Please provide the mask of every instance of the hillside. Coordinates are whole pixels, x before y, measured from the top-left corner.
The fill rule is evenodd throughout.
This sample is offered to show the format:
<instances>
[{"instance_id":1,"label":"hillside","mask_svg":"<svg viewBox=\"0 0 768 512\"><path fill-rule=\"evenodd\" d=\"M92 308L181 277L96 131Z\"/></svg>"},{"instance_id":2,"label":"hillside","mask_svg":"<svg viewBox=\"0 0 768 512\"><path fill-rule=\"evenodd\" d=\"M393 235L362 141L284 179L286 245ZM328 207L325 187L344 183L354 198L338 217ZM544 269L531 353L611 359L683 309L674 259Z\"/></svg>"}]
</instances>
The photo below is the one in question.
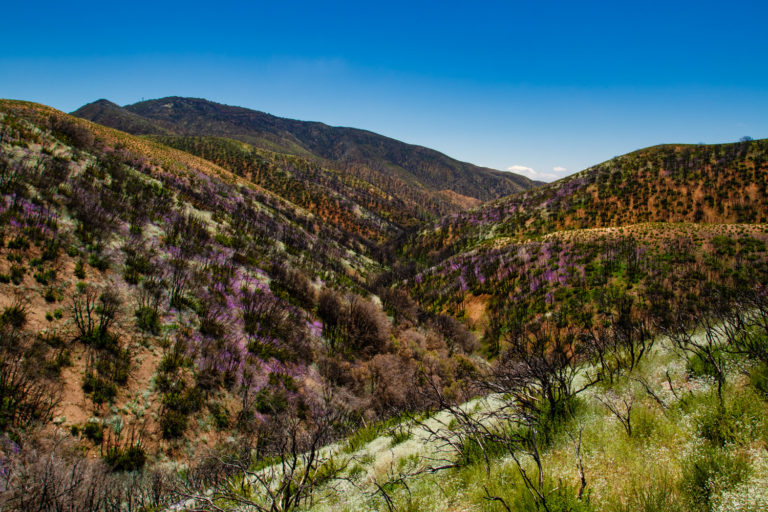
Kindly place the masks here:
<instances>
[{"instance_id":1,"label":"hillside","mask_svg":"<svg viewBox=\"0 0 768 512\"><path fill-rule=\"evenodd\" d=\"M296 204L310 211L329 224L336 225L369 241L384 242L417 228L437 215L456 210L455 204L446 202L446 194L436 195L427 189L412 186L397 177L380 175L365 168L357 168L350 172L335 170L313 159L259 149L245 143L231 139L215 137L151 136L151 140L200 156L218 164ZM465 198L472 206L478 201Z\"/></svg>"},{"instance_id":2,"label":"hillside","mask_svg":"<svg viewBox=\"0 0 768 512\"><path fill-rule=\"evenodd\" d=\"M334 424L331 439L363 423L420 407L419 387L405 387L420 367L434 367L459 397L461 378L474 364L465 354L473 351L474 338L451 319L423 312L407 298L383 289L377 298L368 285L385 267L365 255L361 239L214 163L157 143L75 118L45 106L5 100L0 103L0 374L3 378L0 426L15 442L29 447L58 432L71 448L66 457L85 453L105 462L84 469L111 476L163 459L182 464L231 438L257 440L259 453L273 454L287 421L310 426L332 412L346 419ZM272 160L270 168L277 172L280 160Z\"/></svg>"},{"instance_id":3,"label":"hillside","mask_svg":"<svg viewBox=\"0 0 768 512\"><path fill-rule=\"evenodd\" d=\"M651 222L736 223L765 223L768 219L768 139L729 144L711 145L662 145L641 150L618 157L542 187L485 204L475 209L445 217L431 227L423 230L408 250L410 255L426 262L433 262L496 239L525 240L564 230L615 227Z\"/></svg>"},{"instance_id":4,"label":"hillside","mask_svg":"<svg viewBox=\"0 0 768 512\"><path fill-rule=\"evenodd\" d=\"M766 280L766 223L768 212L768 140L711 146L659 146L622 156L546 186L483 205L477 209L448 216L412 237L402 248L404 254L420 263L422 270L403 285L426 308L459 316L485 338L486 349L497 354L507 335L550 315L558 315L559 322L591 328L615 321L622 309L648 324L663 324L674 309L700 300L717 287L737 287Z\"/></svg>"},{"instance_id":5,"label":"hillside","mask_svg":"<svg viewBox=\"0 0 768 512\"><path fill-rule=\"evenodd\" d=\"M571 410L558 419L548 439L539 439L532 445L523 417L505 408L515 404L515 398L495 395L429 416L401 418L399 422L375 425L328 449L320 455L317 467L335 477L320 481L313 489L314 503L310 501L300 509L313 512L338 511L444 510L595 512L757 512L768 508L768 439L766 367L741 356L729 355L728 363L748 368L749 376L734 368L727 373L728 388L720 402L710 375L681 355L672 339L660 339L641 367L612 383L597 384L571 397ZM227 509L227 497L269 506L270 500L257 500L263 487L255 482L253 495L222 487L211 493L215 504ZM495 420L518 427L517 431L492 428ZM593 369L588 366L579 368L580 375ZM279 479L280 472L266 473Z\"/></svg>"},{"instance_id":6,"label":"hillside","mask_svg":"<svg viewBox=\"0 0 768 512\"><path fill-rule=\"evenodd\" d=\"M118 129L122 131L136 135L155 134L167 134L170 132L163 128L156 123L139 115L122 108L115 104L107 100L101 99L86 105L76 111L78 117L90 120L102 125Z\"/></svg>"},{"instance_id":7,"label":"hillside","mask_svg":"<svg viewBox=\"0 0 768 512\"><path fill-rule=\"evenodd\" d=\"M131 133L143 134L148 133L162 134L166 132L184 136L210 136L230 138L267 150L301 156L320 158L336 169L358 175L364 171L373 185L381 185L379 181L394 178L413 187L430 191L436 202L453 205L453 211L473 200L483 201L504 196L533 187L537 184L522 176L480 167L457 161L431 149L408 144L364 130L330 126L317 122L308 122L282 118L243 108L224 105L200 99L171 97L119 107L103 100L84 106L72 114ZM136 115L146 121L138 122ZM393 194L397 190L386 190Z\"/></svg>"},{"instance_id":8,"label":"hillside","mask_svg":"<svg viewBox=\"0 0 768 512\"><path fill-rule=\"evenodd\" d=\"M749 491L766 483L768 330L765 284L768 280L768 140L711 146L663 145L624 155L557 182L476 205L481 198L434 189L432 170L455 164L371 133L292 121L198 100L173 99L121 108L102 100L82 112L142 134L134 135L32 103L0 100L0 425L3 466L0 508L11 510L238 510L368 510L685 511L761 511L766 496ZM469 167L454 167L455 184L472 175L486 185L488 175ZM395 163L397 151L421 163L410 169Z\"/></svg>"}]
</instances>

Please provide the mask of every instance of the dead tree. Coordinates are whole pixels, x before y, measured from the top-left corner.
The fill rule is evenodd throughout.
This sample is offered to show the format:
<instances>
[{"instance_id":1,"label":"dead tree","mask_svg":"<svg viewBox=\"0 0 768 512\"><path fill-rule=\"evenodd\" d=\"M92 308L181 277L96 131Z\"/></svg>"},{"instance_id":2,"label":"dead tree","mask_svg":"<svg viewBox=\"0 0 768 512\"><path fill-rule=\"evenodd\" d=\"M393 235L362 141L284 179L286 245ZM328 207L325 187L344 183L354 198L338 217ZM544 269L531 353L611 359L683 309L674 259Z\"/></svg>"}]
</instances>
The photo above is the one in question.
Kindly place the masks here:
<instances>
[{"instance_id":1,"label":"dead tree","mask_svg":"<svg viewBox=\"0 0 768 512\"><path fill-rule=\"evenodd\" d=\"M687 357L697 357L708 366L707 370L714 379L717 386L717 394L722 403L722 390L726 380L725 358L727 353L726 339L723 338L717 318L713 318L711 310L685 314L678 311L676 320L670 328L665 331L667 335L681 353Z\"/></svg>"},{"instance_id":2,"label":"dead tree","mask_svg":"<svg viewBox=\"0 0 768 512\"><path fill-rule=\"evenodd\" d=\"M625 294L615 294L605 299L608 310L607 317L607 327L596 328L584 334L585 340L590 349L592 356L600 366L601 378L613 382L616 377L626 372L631 373L653 346L655 337L649 321L638 311L633 298Z\"/></svg>"},{"instance_id":3,"label":"dead tree","mask_svg":"<svg viewBox=\"0 0 768 512\"><path fill-rule=\"evenodd\" d=\"M190 477L177 483L177 493L200 510L223 511L226 504L242 506L260 512L283 512L296 510L309 503L314 492L322 485L334 480L346 468L321 449L332 440L334 431L343 420L343 414L333 410L327 410L310 423L304 423L294 417L282 415L274 420L271 436L273 440L269 453L273 464L253 460L250 449L237 456L212 456L205 463L206 471L216 477L199 478L193 470Z\"/></svg>"},{"instance_id":4,"label":"dead tree","mask_svg":"<svg viewBox=\"0 0 768 512\"><path fill-rule=\"evenodd\" d=\"M634 399L631 392L619 394L611 389L602 396L596 396L597 400L602 404L618 419L628 436L632 437L632 429L631 416Z\"/></svg>"},{"instance_id":5,"label":"dead tree","mask_svg":"<svg viewBox=\"0 0 768 512\"><path fill-rule=\"evenodd\" d=\"M436 402L436 409L448 414L449 421L441 421L435 417L419 424L442 449L442 453L428 469L433 471L458 466L479 458L490 472L491 458L502 453L508 455L514 462L521 480L537 508L550 511L551 491L548 487L541 451L551 440L553 423L573 416L570 402L573 397L594 384L596 380L587 378L577 386L573 383L581 365L579 338L576 332L557 329L552 325L544 324L533 330L521 332L511 337L509 343L510 347L495 366L487 370L476 382L477 392L488 394L475 408L451 404L442 394L436 384L431 385ZM579 476L581 480L580 497L586 486L586 478L581 461L580 436L577 446ZM509 505L500 497L491 495L486 489L486 499L499 502L509 510Z\"/></svg>"},{"instance_id":6,"label":"dead tree","mask_svg":"<svg viewBox=\"0 0 768 512\"><path fill-rule=\"evenodd\" d=\"M762 363L768 364L768 287L764 286L757 287L742 291L735 300L733 307L729 308L722 321L722 332L728 338L730 349Z\"/></svg>"}]
</instances>

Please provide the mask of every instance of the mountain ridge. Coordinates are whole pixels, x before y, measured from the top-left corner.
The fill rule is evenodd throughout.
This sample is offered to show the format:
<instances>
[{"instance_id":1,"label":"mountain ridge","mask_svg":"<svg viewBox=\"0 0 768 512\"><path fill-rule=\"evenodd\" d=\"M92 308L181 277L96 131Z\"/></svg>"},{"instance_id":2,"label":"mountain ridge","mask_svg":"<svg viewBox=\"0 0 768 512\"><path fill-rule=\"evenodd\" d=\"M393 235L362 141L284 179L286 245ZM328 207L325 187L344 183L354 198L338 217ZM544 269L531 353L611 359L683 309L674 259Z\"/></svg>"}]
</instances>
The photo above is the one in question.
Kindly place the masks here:
<instances>
[{"instance_id":1,"label":"mountain ridge","mask_svg":"<svg viewBox=\"0 0 768 512\"><path fill-rule=\"evenodd\" d=\"M484 200L505 196L540 184L520 175L477 166L459 161L426 147L407 143L363 129L331 126L317 121L301 121L279 117L259 111L216 103L204 99L173 97L149 100L122 107L100 100L74 111L73 115L111 126L132 133L145 134L149 133L194 136L221 136L238 140L265 149L302 156L313 156L339 164L350 162L362 163L382 172L387 172L433 189L447 189L462 195ZM135 116L147 120L142 125Z\"/></svg>"}]
</instances>

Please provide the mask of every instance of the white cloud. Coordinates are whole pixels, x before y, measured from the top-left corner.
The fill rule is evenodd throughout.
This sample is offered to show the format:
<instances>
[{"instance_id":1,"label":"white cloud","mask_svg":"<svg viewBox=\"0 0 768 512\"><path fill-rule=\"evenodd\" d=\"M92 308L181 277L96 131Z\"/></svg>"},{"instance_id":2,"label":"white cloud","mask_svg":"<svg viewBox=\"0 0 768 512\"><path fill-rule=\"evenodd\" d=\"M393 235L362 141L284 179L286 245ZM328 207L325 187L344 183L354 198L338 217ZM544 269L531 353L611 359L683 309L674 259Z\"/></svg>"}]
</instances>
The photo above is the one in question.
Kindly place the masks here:
<instances>
[{"instance_id":1,"label":"white cloud","mask_svg":"<svg viewBox=\"0 0 768 512\"><path fill-rule=\"evenodd\" d=\"M553 171L560 173L561 172L565 172L569 170L565 167L561 166L555 166L554 168L553 166Z\"/></svg>"},{"instance_id":2,"label":"white cloud","mask_svg":"<svg viewBox=\"0 0 768 512\"><path fill-rule=\"evenodd\" d=\"M528 167L521 165L513 165L507 168L508 171L516 172L525 173L537 174L535 170L529 167Z\"/></svg>"},{"instance_id":3,"label":"white cloud","mask_svg":"<svg viewBox=\"0 0 768 512\"><path fill-rule=\"evenodd\" d=\"M550 173L541 173L530 167L525 166L517 164L508 167L507 170L513 172L521 174L533 179L537 180L548 181L552 181L559 178L560 176L556 174Z\"/></svg>"}]
</instances>

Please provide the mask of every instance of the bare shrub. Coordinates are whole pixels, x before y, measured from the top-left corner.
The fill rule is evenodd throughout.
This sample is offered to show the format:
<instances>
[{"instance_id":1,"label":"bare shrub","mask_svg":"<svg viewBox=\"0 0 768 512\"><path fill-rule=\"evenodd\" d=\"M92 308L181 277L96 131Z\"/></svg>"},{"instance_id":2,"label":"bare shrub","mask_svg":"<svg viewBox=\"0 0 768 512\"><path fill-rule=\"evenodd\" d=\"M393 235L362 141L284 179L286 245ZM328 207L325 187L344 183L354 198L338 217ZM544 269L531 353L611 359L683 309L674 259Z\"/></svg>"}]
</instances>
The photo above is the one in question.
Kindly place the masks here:
<instances>
[{"instance_id":1,"label":"bare shrub","mask_svg":"<svg viewBox=\"0 0 768 512\"><path fill-rule=\"evenodd\" d=\"M475 336L456 318L445 315L437 315L433 322L435 327L444 338L447 345L451 353L455 352L470 353L479 348L479 343Z\"/></svg>"},{"instance_id":2,"label":"bare shrub","mask_svg":"<svg viewBox=\"0 0 768 512\"><path fill-rule=\"evenodd\" d=\"M261 436L270 439L267 449L256 450L253 445L241 444L239 448L229 453L213 453L200 464L188 472L185 478L178 481L176 489L179 495L186 497L189 505L199 510L221 510L225 504L232 504L252 510L267 512L280 512L296 510L309 505L315 491L322 485L334 481L345 468L334 459L322 453L320 448L334 439L338 426L346 424L345 415L327 403L312 415L316 419L306 424L289 414L274 416ZM274 462L259 469L259 463L253 459L253 453L263 453Z\"/></svg>"},{"instance_id":3,"label":"bare shrub","mask_svg":"<svg viewBox=\"0 0 768 512\"><path fill-rule=\"evenodd\" d=\"M171 488L172 477L165 471L153 469L142 472L113 473L103 460L84 458L77 446L67 437L26 436L19 444L7 442L3 449L5 453L4 471L0 472L0 510L10 510L51 512L59 511L84 512L135 512L167 506L177 499Z\"/></svg>"},{"instance_id":4,"label":"bare shrub","mask_svg":"<svg viewBox=\"0 0 768 512\"><path fill-rule=\"evenodd\" d=\"M352 295L348 298L349 304L349 314L347 328L347 341L349 348L364 354L375 354L387 350L389 343L390 325L386 316L379 306L370 301L356 295Z\"/></svg>"},{"instance_id":5,"label":"bare shrub","mask_svg":"<svg viewBox=\"0 0 768 512\"><path fill-rule=\"evenodd\" d=\"M50 121L50 128L54 134L73 146L80 149L88 149L94 146L95 138L93 133L76 121L56 116L51 116Z\"/></svg>"},{"instance_id":6,"label":"bare shrub","mask_svg":"<svg viewBox=\"0 0 768 512\"><path fill-rule=\"evenodd\" d=\"M44 423L51 419L54 406L58 401L57 389L45 374L46 367L52 362L53 358L48 347L43 343L35 341L29 334L4 324L0 329L0 430L6 430L10 428L24 428L39 423Z\"/></svg>"}]
</instances>

